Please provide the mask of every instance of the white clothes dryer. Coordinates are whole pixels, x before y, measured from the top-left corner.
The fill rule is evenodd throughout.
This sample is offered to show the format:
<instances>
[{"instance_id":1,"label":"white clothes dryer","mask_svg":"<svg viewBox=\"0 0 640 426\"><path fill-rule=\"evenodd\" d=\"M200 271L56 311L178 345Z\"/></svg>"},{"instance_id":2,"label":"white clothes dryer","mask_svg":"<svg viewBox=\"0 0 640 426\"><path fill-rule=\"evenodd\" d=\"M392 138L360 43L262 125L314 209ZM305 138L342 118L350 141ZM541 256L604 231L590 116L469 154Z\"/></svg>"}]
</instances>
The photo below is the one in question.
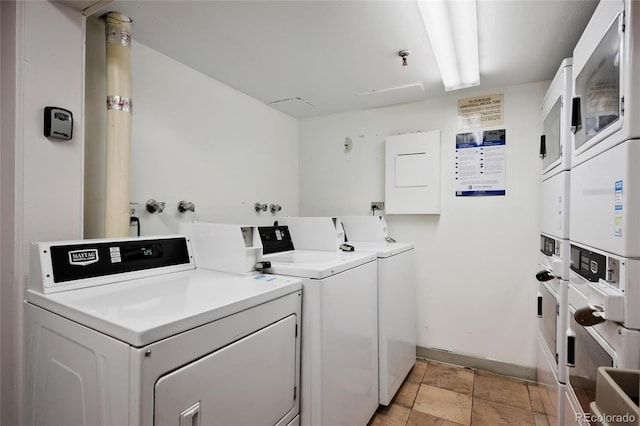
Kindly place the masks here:
<instances>
[{"instance_id":1,"label":"white clothes dryer","mask_svg":"<svg viewBox=\"0 0 640 426\"><path fill-rule=\"evenodd\" d=\"M611 0L599 2L589 22L585 28L573 51L572 87L573 93L571 120L571 128L573 132L572 168L606 151L627 140L640 138L640 123L637 119L640 99L640 57L637 53L637 47L640 43L640 3L632 0Z\"/></svg>"},{"instance_id":2,"label":"white clothes dryer","mask_svg":"<svg viewBox=\"0 0 640 426\"><path fill-rule=\"evenodd\" d=\"M356 251L371 251L377 254L378 262L378 318L379 360L379 403L385 406L389 404L416 361L416 343L417 337L415 259L415 252L413 244L396 242L389 238L387 224L383 216L341 216L340 220L343 226L346 243L354 247Z\"/></svg>"},{"instance_id":3,"label":"white clothes dryer","mask_svg":"<svg viewBox=\"0 0 640 426\"><path fill-rule=\"evenodd\" d=\"M31 282L25 299L27 352L26 425L156 426L167 425L299 425L299 328L301 316L301 283L299 279L258 274L247 276L196 269L188 240L184 237L168 237L113 239L37 243L33 245Z\"/></svg>"},{"instance_id":4,"label":"white clothes dryer","mask_svg":"<svg viewBox=\"0 0 640 426\"><path fill-rule=\"evenodd\" d=\"M376 257L375 253L310 250L295 250L287 226L257 227L263 250L262 260L270 262L270 267L264 271L277 274L302 278L303 287L302 378L301 418L303 426L346 425L366 425L378 408L378 344L377 321L377 272Z\"/></svg>"},{"instance_id":5,"label":"white clothes dryer","mask_svg":"<svg viewBox=\"0 0 640 426\"><path fill-rule=\"evenodd\" d=\"M542 162L542 181L561 172L571 170L571 145L572 135L570 131L572 87L572 58L565 58L561 63L543 99L542 112L542 128L543 132L540 139L540 155Z\"/></svg>"}]
</instances>

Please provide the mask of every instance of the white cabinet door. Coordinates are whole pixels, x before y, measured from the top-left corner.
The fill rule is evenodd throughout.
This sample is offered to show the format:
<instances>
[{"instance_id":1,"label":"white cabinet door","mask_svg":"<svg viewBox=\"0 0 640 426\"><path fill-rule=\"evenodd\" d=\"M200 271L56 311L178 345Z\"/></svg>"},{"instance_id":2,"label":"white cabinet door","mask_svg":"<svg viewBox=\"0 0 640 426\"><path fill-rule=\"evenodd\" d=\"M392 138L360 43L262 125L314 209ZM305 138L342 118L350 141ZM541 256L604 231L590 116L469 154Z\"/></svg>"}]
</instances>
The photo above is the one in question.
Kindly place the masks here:
<instances>
[{"instance_id":1,"label":"white cabinet door","mask_svg":"<svg viewBox=\"0 0 640 426\"><path fill-rule=\"evenodd\" d=\"M155 426L176 426L217 425L254 426L265 425L273 426L294 409L297 390L295 389L296 367L296 316L292 315L168 374L159 379L155 387Z\"/></svg>"},{"instance_id":2,"label":"white cabinet door","mask_svg":"<svg viewBox=\"0 0 640 426\"><path fill-rule=\"evenodd\" d=\"M390 136L385 139L385 213L390 214L440 214L440 130L434 130L427 132L420 132Z\"/></svg>"}]
</instances>

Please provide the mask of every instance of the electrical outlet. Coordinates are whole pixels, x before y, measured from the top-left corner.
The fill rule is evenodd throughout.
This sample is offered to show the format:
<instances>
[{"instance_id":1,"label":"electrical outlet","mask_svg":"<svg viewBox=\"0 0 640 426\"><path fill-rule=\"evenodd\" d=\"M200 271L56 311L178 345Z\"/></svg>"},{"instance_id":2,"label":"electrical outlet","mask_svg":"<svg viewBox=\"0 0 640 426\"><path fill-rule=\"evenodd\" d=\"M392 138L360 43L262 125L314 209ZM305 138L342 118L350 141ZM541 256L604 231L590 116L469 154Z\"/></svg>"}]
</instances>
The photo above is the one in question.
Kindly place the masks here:
<instances>
[{"instance_id":1,"label":"electrical outlet","mask_svg":"<svg viewBox=\"0 0 640 426\"><path fill-rule=\"evenodd\" d=\"M380 202L371 202L371 209L374 210L384 210L384 202L382 201L378 201Z\"/></svg>"}]
</instances>

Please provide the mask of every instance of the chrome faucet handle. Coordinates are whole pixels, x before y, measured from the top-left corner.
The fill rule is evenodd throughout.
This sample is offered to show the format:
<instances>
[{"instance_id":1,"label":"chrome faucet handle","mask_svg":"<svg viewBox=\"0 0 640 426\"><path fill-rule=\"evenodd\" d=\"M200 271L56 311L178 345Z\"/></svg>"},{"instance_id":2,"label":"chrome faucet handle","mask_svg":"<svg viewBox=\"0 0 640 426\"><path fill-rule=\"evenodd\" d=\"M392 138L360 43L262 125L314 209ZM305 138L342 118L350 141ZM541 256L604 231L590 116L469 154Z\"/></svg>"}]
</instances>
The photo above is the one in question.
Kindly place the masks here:
<instances>
[{"instance_id":1,"label":"chrome faucet handle","mask_svg":"<svg viewBox=\"0 0 640 426\"><path fill-rule=\"evenodd\" d=\"M165 202L159 202L153 199L149 199L146 203L146 209L149 213L153 213L157 212L160 213L164 210L165 206Z\"/></svg>"},{"instance_id":2,"label":"chrome faucet handle","mask_svg":"<svg viewBox=\"0 0 640 426\"><path fill-rule=\"evenodd\" d=\"M255 211L258 212L263 211L267 211L268 206L267 205L266 203L262 203L256 202L254 205Z\"/></svg>"},{"instance_id":3,"label":"chrome faucet handle","mask_svg":"<svg viewBox=\"0 0 640 426\"><path fill-rule=\"evenodd\" d=\"M270 204L269 208L271 212L271 213L275 213L281 211L282 209L282 207L278 204Z\"/></svg>"},{"instance_id":4,"label":"chrome faucet handle","mask_svg":"<svg viewBox=\"0 0 640 426\"><path fill-rule=\"evenodd\" d=\"M188 211L195 212L195 206L193 202L189 202L182 200L178 203L178 204L177 208L180 213L184 213Z\"/></svg>"}]
</instances>

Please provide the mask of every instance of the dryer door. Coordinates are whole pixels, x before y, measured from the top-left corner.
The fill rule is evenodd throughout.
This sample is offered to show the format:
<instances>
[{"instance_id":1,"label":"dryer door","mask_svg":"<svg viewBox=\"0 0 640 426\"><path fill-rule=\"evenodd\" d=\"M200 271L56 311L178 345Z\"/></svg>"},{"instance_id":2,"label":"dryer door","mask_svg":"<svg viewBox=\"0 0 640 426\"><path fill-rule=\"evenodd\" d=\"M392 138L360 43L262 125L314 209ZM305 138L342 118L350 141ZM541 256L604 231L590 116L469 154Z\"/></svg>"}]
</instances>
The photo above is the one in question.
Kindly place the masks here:
<instances>
[{"instance_id":1,"label":"dryer door","mask_svg":"<svg viewBox=\"0 0 640 426\"><path fill-rule=\"evenodd\" d=\"M543 171L547 171L553 168L559 161L562 155L561 126L562 97L558 96L557 100L549 112L544 118L543 123L543 131L545 136L546 146L546 155L544 155L542 159L543 165Z\"/></svg>"},{"instance_id":2,"label":"dryer door","mask_svg":"<svg viewBox=\"0 0 640 426\"><path fill-rule=\"evenodd\" d=\"M296 388L296 316L291 315L273 324L166 375L158 380L155 387L155 426L204 426L223 425L272 426L277 424L295 408Z\"/></svg>"},{"instance_id":3,"label":"dryer door","mask_svg":"<svg viewBox=\"0 0 640 426\"><path fill-rule=\"evenodd\" d=\"M540 283L540 292L542 295L542 315L541 320L539 323L539 329L545 342L550 354L555 356L555 369L557 369L558 358L557 337L557 326L559 313L558 296L547 287L544 283Z\"/></svg>"}]
</instances>

